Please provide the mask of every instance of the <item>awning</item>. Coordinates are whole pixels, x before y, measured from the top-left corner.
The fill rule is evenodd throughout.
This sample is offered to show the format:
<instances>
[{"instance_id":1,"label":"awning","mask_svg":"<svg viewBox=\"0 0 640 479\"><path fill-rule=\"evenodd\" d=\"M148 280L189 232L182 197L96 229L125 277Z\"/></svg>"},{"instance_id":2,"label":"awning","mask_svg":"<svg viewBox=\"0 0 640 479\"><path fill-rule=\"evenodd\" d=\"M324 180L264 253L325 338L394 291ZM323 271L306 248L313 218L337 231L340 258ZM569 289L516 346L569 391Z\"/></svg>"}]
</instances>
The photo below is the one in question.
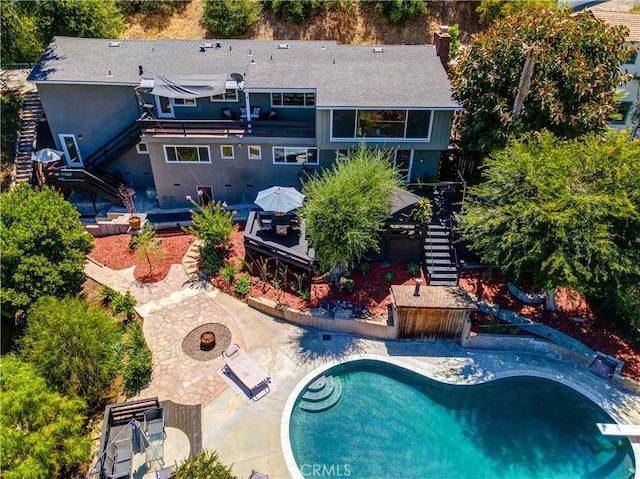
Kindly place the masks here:
<instances>
[{"instance_id":1,"label":"awning","mask_svg":"<svg viewBox=\"0 0 640 479\"><path fill-rule=\"evenodd\" d=\"M225 92L227 74L207 75L197 75L174 77L167 77L156 74L154 77L152 94L170 98L180 98L184 99L205 97L217 95Z\"/></svg>"}]
</instances>

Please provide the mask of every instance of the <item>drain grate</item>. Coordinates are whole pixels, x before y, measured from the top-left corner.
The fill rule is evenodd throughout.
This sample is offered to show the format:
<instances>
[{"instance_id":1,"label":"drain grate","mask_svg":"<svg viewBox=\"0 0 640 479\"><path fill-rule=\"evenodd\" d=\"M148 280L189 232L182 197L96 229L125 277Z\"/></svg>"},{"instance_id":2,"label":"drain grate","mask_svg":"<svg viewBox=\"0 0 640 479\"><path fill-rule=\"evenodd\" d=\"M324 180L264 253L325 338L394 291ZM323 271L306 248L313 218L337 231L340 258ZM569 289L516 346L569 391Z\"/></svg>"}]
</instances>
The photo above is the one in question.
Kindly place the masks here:
<instances>
[{"instance_id":1,"label":"drain grate","mask_svg":"<svg viewBox=\"0 0 640 479\"><path fill-rule=\"evenodd\" d=\"M330 341L331 339L331 335L329 334L323 334L322 336L322 340L325 341Z\"/></svg>"}]
</instances>

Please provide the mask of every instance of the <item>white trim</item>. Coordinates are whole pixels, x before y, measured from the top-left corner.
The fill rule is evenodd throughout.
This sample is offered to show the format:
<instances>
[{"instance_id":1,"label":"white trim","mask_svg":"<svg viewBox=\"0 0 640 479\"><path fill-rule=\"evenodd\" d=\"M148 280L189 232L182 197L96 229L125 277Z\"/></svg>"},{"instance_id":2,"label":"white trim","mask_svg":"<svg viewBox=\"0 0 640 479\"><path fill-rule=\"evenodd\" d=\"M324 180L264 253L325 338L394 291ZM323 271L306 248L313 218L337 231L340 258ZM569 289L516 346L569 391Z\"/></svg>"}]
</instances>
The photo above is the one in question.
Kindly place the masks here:
<instances>
[{"instance_id":1,"label":"white trim","mask_svg":"<svg viewBox=\"0 0 640 479\"><path fill-rule=\"evenodd\" d=\"M247 148L247 155L249 160L262 160L262 153L261 146L259 145L249 145ZM256 156L252 156L251 153L251 149L253 148L257 148L258 150L258 155Z\"/></svg>"},{"instance_id":2,"label":"white trim","mask_svg":"<svg viewBox=\"0 0 640 479\"><path fill-rule=\"evenodd\" d=\"M137 153L142 154L149 154L148 145L146 142L138 142L140 143L136 144L136 149ZM141 150L141 145L144 145L145 150Z\"/></svg>"},{"instance_id":3,"label":"white trim","mask_svg":"<svg viewBox=\"0 0 640 479\"><path fill-rule=\"evenodd\" d=\"M405 175L402 180L403 183L410 183L410 180L412 171L414 155L414 149L406 150L401 148L393 149L393 164L397 169L397 154L399 150L406 151L410 151L409 162L409 166L407 171Z\"/></svg>"},{"instance_id":4,"label":"white trim","mask_svg":"<svg viewBox=\"0 0 640 479\"><path fill-rule=\"evenodd\" d=\"M338 110L351 110L355 109L364 110L368 109L375 110L422 110L445 111L460 111L464 109L461 107L428 107L420 106L422 107L406 106L369 106L365 107L353 106L333 105L335 106L317 106L316 109L325 111Z\"/></svg>"},{"instance_id":5,"label":"white trim","mask_svg":"<svg viewBox=\"0 0 640 479\"><path fill-rule=\"evenodd\" d=\"M235 159L235 150L233 145L220 145L220 149L221 159L226 160L231 160ZM228 147L231 151L231 156L225 155L224 153L224 149Z\"/></svg>"},{"instance_id":6,"label":"white trim","mask_svg":"<svg viewBox=\"0 0 640 479\"><path fill-rule=\"evenodd\" d=\"M82 155L78 146L77 140L74 134L58 134L62 149L65 154L65 159L67 166L72 167L84 167ZM69 153L65 138L72 138L73 142L77 155L78 161L73 163L70 162L71 155Z\"/></svg>"},{"instance_id":7,"label":"white trim","mask_svg":"<svg viewBox=\"0 0 640 479\"><path fill-rule=\"evenodd\" d=\"M317 95L315 91L301 91L299 90L295 91L291 91L280 90L269 92L270 104L271 108L316 108L315 102L316 104ZM303 105L284 105L284 95L289 93L298 94L302 94L304 103ZM304 95L311 93L314 95L314 105L306 105L306 96ZM281 98L282 104L278 105L273 103L273 94L280 94Z\"/></svg>"},{"instance_id":8,"label":"white trim","mask_svg":"<svg viewBox=\"0 0 640 479\"><path fill-rule=\"evenodd\" d=\"M163 149L165 158L165 162L171 164L211 164L211 153L208 145L163 145ZM189 161L169 160L168 157L167 152L169 148L175 148L176 158L178 157L177 148L195 148L198 153L198 161ZM200 161L200 148L206 148L208 159L207 161Z\"/></svg>"},{"instance_id":9,"label":"white trim","mask_svg":"<svg viewBox=\"0 0 640 479\"><path fill-rule=\"evenodd\" d=\"M239 100L238 90L237 87L229 88L228 86L223 93L213 96L209 97L211 102L217 102L215 103L224 102L238 102ZM226 99L228 98L221 99L217 99L216 97L221 95L226 96L227 90L233 90L235 93L235 98L233 99Z\"/></svg>"},{"instance_id":10,"label":"white trim","mask_svg":"<svg viewBox=\"0 0 640 479\"><path fill-rule=\"evenodd\" d=\"M275 165L284 165L295 166L310 165L315 166L319 165L319 151L317 147L295 146L272 146L272 163ZM287 154L286 149L306 149L306 159L304 163L297 162L293 163L285 162L276 162L275 149L285 149L285 157ZM307 162L309 150L315 150L316 154L316 163L311 163Z\"/></svg>"},{"instance_id":11,"label":"white trim","mask_svg":"<svg viewBox=\"0 0 640 479\"><path fill-rule=\"evenodd\" d=\"M175 118L175 114L173 108L173 103L170 98L166 97L162 97L154 94L154 99L155 101L157 114L158 118ZM170 109L167 113L162 110L161 98L165 98L169 101L169 105Z\"/></svg>"}]
</instances>

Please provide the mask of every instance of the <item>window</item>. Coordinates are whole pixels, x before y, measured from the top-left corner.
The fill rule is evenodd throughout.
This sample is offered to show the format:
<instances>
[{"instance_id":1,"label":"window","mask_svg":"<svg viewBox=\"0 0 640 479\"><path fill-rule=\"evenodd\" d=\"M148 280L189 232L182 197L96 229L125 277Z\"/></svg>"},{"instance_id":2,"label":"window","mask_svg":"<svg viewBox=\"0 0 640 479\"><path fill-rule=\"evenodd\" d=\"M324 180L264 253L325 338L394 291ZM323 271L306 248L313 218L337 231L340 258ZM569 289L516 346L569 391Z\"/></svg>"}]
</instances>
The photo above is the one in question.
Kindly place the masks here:
<instances>
[{"instance_id":1,"label":"window","mask_svg":"<svg viewBox=\"0 0 640 479\"><path fill-rule=\"evenodd\" d=\"M335 150L335 160L342 159L346 157L347 159L349 156L350 150L348 149L337 149L339 150Z\"/></svg>"},{"instance_id":2,"label":"window","mask_svg":"<svg viewBox=\"0 0 640 479\"><path fill-rule=\"evenodd\" d=\"M411 150L396 150L394 157L394 167L398 170L401 175L402 181L406 183L410 181L411 175L412 164L413 156Z\"/></svg>"},{"instance_id":3,"label":"window","mask_svg":"<svg viewBox=\"0 0 640 479\"><path fill-rule=\"evenodd\" d=\"M262 159L261 151L261 147L259 146L249 146L248 149L248 158L252 160L258 160Z\"/></svg>"},{"instance_id":4,"label":"window","mask_svg":"<svg viewBox=\"0 0 640 479\"><path fill-rule=\"evenodd\" d=\"M613 124L625 124L627 120L627 117L630 111L632 106L632 102L619 102L617 105L617 109L612 112L608 117L609 122Z\"/></svg>"},{"instance_id":5,"label":"window","mask_svg":"<svg viewBox=\"0 0 640 479\"><path fill-rule=\"evenodd\" d=\"M274 164L299 164L317 165L318 161L317 148L293 147L273 147L273 160Z\"/></svg>"},{"instance_id":6,"label":"window","mask_svg":"<svg viewBox=\"0 0 640 479\"><path fill-rule=\"evenodd\" d=\"M75 135L71 134L59 134L59 136L62 146L66 158L67 166L72 167L83 167L83 163L81 155L78 146Z\"/></svg>"},{"instance_id":7,"label":"window","mask_svg":"<svg viewBox=\"0 0 640 479\"><path fill-rule=\"evenodd\" d=\"M149 154L148 146L145 142L141 142L136 145L136 149L138 153L143 154Z\"/></svg>"},{"instance_id":8,"label":"window","mask_svg":"<svg viewBox=\"0 0 640 479\"><path fill-rule=\"evenodd\" d=\"M238 101L238 97L237 90L235 89L225 89L227 90L223 93L213 96L210 97L212 102L213 101Z\"/></svg>"},{"instance_id":9,"label":"window","mask_svg":"<svg viewBox=\"0 0 640 479\"><path fill-rule=\"evenodd\" d=\"M302 92L296 93L290 92L292 93L271 93L271 102L272 106L285 107L292 107L303 106L310 107L315 106L315 93L311 92Z\"/></svg>"},{"instance_id":10,"label":"window","mask_svg":"<svg viewBox=\"0 0 640 479\"><path fill-rule=\"evenodd\" d=\"M221 158L224 159L234 159L234 147L231 145L221 145L220 148L221 154Z\"/></svg>"},{"instance_id":11,"label":"window","mask_svg":"<svg viewBox=\"0 0 640 479\"><path fill-rule=\"evenodd\" d=\"M209 148L206 146L174 146L165 145L164 148L166 162L170 163L179 162L196 162L209 163L211 162L209 152Z\"/></svg>"},{"instance_id":12,"label":"window","mask_svg":"<svg viewBox=\"0 0 640 479\"><path fill-rule=\"evenodd\" d=\"M431 110L332 110L332 138L338 139L342 138L347 139L361 138L368 139L388 138L399 139L418 139L429 140L431 116Z\"/></svg>"},{"instance_id":13,"label":"window","mask_svg":"<svg viewBox=\"0 0 640 479\"><path fill-rule=\"evenodd\" d=\"M196 99L194 98L173 98L172 101L174 106L196 106Z\"/></svg>"},{"instance_id":14,"label":"window","mask_svg":"<svg viewBox=\"0 0 640 479\"><path fill-rule=\"evenodd\" d=\"M638 56L638 46L631 46L632 53L630 58L623 63L625 64L635 64L636 60Z\"/></svg>"}]
</instances>

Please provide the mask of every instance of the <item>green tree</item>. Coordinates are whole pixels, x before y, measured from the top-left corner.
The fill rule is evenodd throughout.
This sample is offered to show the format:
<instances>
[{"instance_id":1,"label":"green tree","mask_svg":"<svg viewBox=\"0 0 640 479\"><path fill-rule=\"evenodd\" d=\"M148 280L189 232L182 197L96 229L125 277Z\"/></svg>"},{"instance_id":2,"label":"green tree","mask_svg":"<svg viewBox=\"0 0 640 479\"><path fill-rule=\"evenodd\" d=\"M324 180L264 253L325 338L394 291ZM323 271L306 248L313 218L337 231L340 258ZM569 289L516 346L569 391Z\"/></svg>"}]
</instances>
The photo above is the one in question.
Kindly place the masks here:
<instances>
[{"instance_id":1,"label":"green tree","mask_svg":"<svg viewBox=\"0 0 640 479\"><path fill-rule=\"evenodd\" d=\"M482 0L476 10L479 15L479 19L483 24L488 24L498 18L503 18L512 14L521 9L528 9L532 7L558 9L558 0Z\"/></svg>"},{"instance_id":2,"label":"green tree","mask_svg":"<svg viewBox=\"0 0 640 479\"><path fill-rule=\"evenodd\" d=\"M85 257L92 247L93 238L85 232L79 220L81 214L51 188L46 187L41 190L35 189L22 182L12 192L0 195L0 254L2 258L0 269L1 276L0 297L2 301L2 316L12 317L17 310L26 310L31 303L41 296L47 295L60 297L79 291L84 279L84 269Z\"/></svg>"},{"instance_id":3,"label":"green tree","mask_svg":"<svg viewBox=\"0 0 640 479\"><path fill-rule=\"evenodd\" d=\"M561 137L574 138L587 133L602 131L606 128L608 115L614 107L613 94L623 78L619 66L628 53L623 47L624 27L609 27L587 11L573 16L569 10L532 9L520 9L509 17L497 20L484 32L475 37L467 48L460 53L458 60L451 70L451 81L456 96L462 103L463 109L456 117L455 126L461 137L463 149L485 151L504 146L510 135L546 129ZM524 65L528 55L533 57L533 71L529 88L523 86L519 100L522 105L519 114L514 114L513 108L518 92Z\"/></svg>"},{"instance_id":4,"label":"green tree","mask_svg":"<svg viewBox=\"0 0 640 479\"><path fill-rule=\"evenodd\" d=\"M451 39L449 54L449 61L453 60L457 55L457 53L461 46L460 35L459 30L459 26L457 23L450 26L447 32L450 35Z\"/></svg>"},{"instance_id":5,"label":"green tree","mask_svg":"<svg viewBox=\"0 0 640 479\"><path fill-rule=\"evenodd\" d=\"M325 170L322 175L303 184L303 193L307 196L300 212L305 222L306 231L316 251L316 257L322 270L329 273L329 283L338 286L341 277L351 264L359 260L370 249L378 250L380 235L384 228L384 222L388 217L394 194L401 185L400 176L384 153L378 150L369 150L362 144L357 151L352 152L349 158L343 157L337 160L331 169Z\"/></svg>"},{"instance_id":6,"label":"green tree","mask_svg":"<svg viewBox=\"0 0 640 479\"><path fill-rule=\"evenodd\" d=\"M419 14L423 14L427 12L427 3L423 0L385 0L376 2L376 10L385 16L390 23L397 25L402 25Z\"/></svg>"},{"instance_id":7,"label":"green tree","mask_svg":"<svg viewBox=\"0 0 640 479\"><path fill-rule=\"evenodd\" d=\"M271 3L271 8L276 17L289 23L296 24L303 24L311 15L313 10L314 2L313 0L273 0Z\"/></svg>"},{"instance_id":8,"label":"green tree","mask_svg":"<svg viewBox=\"0 0 640 479\"><path fill-rule=\"evenodd\" d=\"M600 137L595 135L564 141L546 132L539 135L529 135L487 159L483 175L486 181L470 190L475 200L465 204L460 216L460 232L486 263L497 265L518 280L528 276L533 278L534 286L548 290L548 309L554 309L552 292L556 286L567 286L592 297L605 294L601 288L606 285L620 285L640 276L640 144L639 140L627 141L625 133Z\"/></svg>"},{"instance_id":9,"label":"green tree","mask_svg":"<svg viewBox=\"0 0 640 479\"><path fill-rule=\"evenodd\" d=\"M19 2L15 0L0 1L1 25L0 34L2 54L2 64L5 65L13 63L27 63L36 61L42 52L43 48L34 33L36 30L36 19L28 14L22 7L23 2ZM3 125L3 136L4 134L4 123Z\"/></svg>"},{"instance_id":10,"label":"green tree","mask_svg":"<svg viewBox=\"0 0 640 479\"><path fill-rule=\"evenodd\" d=\"M29 311L26 331L19 342L21 356L33 365L37 372L46 379L49 385L61 394L70 395L80 394L91 405L96 403L110 384L119 366L117 347L121 339L120 327L108 313L100 308L88 307L85 301L78 298L66 298L61 300L51 297L43 297L37 301Z\"/></svg>"},{"instance_id":11,"label":"green tree","mask_svg":"<svg viewBox=\"0 0 640 479\"><path fill-rule=\"evenodd\" d=\"M245 34L249 28L259 20L262 12L262 4L255 0L205 0L202 21L203 25L213 33L226 38L239 36Z\"/></svg>"},{"instance_id":12,"label":"green tree","mask_svg":"<svg viewBox=\"0 0 640 479\"><path fill-rule=\"evenodd\" d=\"M149 274L151 274L153 270L153 264L158 260L162 258L165 253L161 241L156 236L156 228L147 223L145 224L139 233L132 236L130 241L130 245L134 250L137 256L142 259L146 259L149 270Z\"/></svg>"},{"instance_id":13,"label":"green tree","mask_svg":"<svg viewBox=\"0 0 640 479\"><path fill-rule=\"evenodd\" d=\"M185 460L176 470L176 479L238 479L232 472L232 468L221 463L216 452L210 453L204 450L192 459Z\"/></svg>"},{"instance_id":14,"label":"green tree","mask_svg":"<svg viewBox=\"0 0 640 479\"><path fill-rule=\"evenodd\" d=\"M65 397L48 389L45 380L39 376L31 365L21 361L12 354L0 358L0 393L3 401L0 410L0 469L4 479L71 477L78 468L89 460L91 448L91 440L82 433L86 421L84 416L85 404L81 399Z\"/></svg>"}]
</instances>

